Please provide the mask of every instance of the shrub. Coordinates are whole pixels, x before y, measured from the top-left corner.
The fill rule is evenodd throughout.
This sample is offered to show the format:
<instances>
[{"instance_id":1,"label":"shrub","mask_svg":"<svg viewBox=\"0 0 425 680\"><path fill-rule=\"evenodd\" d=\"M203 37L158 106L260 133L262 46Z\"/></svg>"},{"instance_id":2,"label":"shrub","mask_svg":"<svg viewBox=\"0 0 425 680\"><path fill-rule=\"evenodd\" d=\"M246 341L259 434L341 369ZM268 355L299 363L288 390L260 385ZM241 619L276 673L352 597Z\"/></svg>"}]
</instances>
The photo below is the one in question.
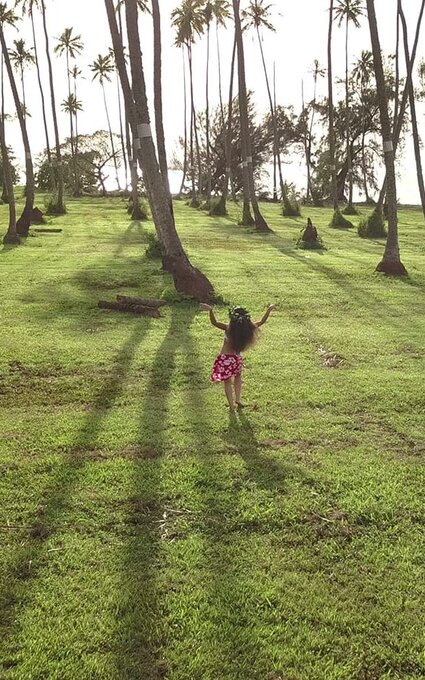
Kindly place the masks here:
<instances>
[{"instance_id":1,"label":"shrub","mask_svg":"<svg viewBox=\"0 0 425 680\"><path fill-rule=\"evenodd\" d=\"M346 229L351 228L354 226L353 225L350 221L346 220L339 209L338 209L336 210L335 210L331 221L329 226L335 228L341 228Z\"/></svg>"},{"instance_id":2,"label":"shrub","mask_svg":"<svg viewBox=\"0 0 425 680\"><path fill-rule=\"evenodd\" d=\"M347 204L347 206L342 210L342 214L345 215L354 215L354 216L359 214L358 211L353 204Z\"/></svg>"},{"instance_id":3,"label":"shrub","mask_svg":"<svg viewBox=\"0 0 425 680\"><path fill-rule=\"evenodd\" d=\"M145 251L146 257L150 259L163 259L164 253L161 244L156 234L152 233L147 233L146 238L148 244Z\"/></svg>"},{"instance_id":4,"label":"shrub","mask_svg":"<svg viewBox=\"0 0 425 680\"><path fill-rule=\"evenodd\" d=\"M388 235L385 226L385 222L382 214L379 210L374 210L369 216L360 221L358 228L358 235L362 238L384 238Z\"/></svg>"},{"instance_id":5,"label":"shrub","mask_svg":"<svg viewBox=\"0 0 425 680\"><path fill-rule=\"evenodd\" d=\"M209 212L209 216L226 216L227 214L226 203L223 196L218 199L211 200Z\"/></svg>"},{"instance_id":6,"label":"shrub","mask_svg":"<svg viewBox=\"0 0 425 680\"><path fill-rule=\"evenodd\" d=\"M139 199L136 206L133 205L133 202L130 197L127 209L127 213L130 215L132 220L145 221L149 219L149 210L147 202L143 199Z\"/></svg>"},{"instance_id":7,"label":"shrub","mask_svg":"<svg viewBox=\"0 0 425 680\"><path fill-rule=\"evenodd\" d=\"M46 196L44 203L47 215L51 215L55 216L62 215L66 214L67 211L64 203L60 204L58 200L58 197L55 193L54 195Z\"/></svg>"},{"instance_id":8,"label":"shrub","mask_svg":"<svg viewBox=\"0 0 425 680\"><path fill-rule=\"evenodd\" d=\"M286 217L297 217L301 216L301 212L299 204L295 202L288 202L282 206L282 215Z\"/></svg>"}]
</instances>

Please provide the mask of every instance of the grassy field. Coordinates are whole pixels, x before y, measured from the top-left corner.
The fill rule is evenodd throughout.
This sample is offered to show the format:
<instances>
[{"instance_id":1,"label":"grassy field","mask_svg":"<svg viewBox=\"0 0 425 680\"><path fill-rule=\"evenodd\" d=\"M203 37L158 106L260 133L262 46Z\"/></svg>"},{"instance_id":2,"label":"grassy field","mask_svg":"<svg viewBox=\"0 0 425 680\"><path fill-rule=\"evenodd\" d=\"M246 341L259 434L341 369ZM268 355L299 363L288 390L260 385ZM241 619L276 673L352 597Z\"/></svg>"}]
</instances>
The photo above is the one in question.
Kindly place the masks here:
<instances>
[{"instance_id":1,"label":"grassy field","mask_svg":"<svg viewBox=\"0 0 425 680\"><path fill-rule=\"evenodd\" d=\"M158 320L115 314L95 308L99 298L114 300L116 293L172 296L171 280L161 273L158 262L144 258L146 233L153 230L152 223L130 223L118 199L69 202L69 215L56 221L64 233L31 237L20 248L0 251L1 316L0 381L0 674L1 680L332 680L423 679L425 675L425 473L425 231L420 212L400 212L401 254L411 277L397 281L373 274L383 250L383 241L363 241L352 231L329 230L330 211L309 210L329 250L307 253L293 248L303 221L282 218L274 205L263 206L275 234L264 237L237 226L231 219L214 219L176 203L177 224L192 261L206 272L225 301L247 305L257 317L270 301L279 309L264 328L258 346L246 356L245 411L230 422L221 388L209 383L210 368L222 338L195 305L174 300ZM337 369L326 364L335 354L343 360ZM0 207L1 224L6 225L6 207ZM216 312L223 321L228 313L223 305Z\"/></svg>"}]
</instances>

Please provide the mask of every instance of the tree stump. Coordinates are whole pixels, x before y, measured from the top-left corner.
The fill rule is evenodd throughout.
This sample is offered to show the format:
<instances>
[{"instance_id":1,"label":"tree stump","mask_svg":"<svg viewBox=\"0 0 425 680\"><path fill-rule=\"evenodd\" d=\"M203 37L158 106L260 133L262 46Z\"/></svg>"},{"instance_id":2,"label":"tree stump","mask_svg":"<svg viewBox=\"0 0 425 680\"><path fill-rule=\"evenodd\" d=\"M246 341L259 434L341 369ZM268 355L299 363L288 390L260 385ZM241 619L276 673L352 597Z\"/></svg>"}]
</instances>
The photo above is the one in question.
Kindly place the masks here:
<instances>
[{"instance_id":1,"label":"tree stump","mask_svg":"<svg viewBox=\"0 0 425 680\"><path fill-rule=\"evenodd\" d=\"M34 207L32 211L31 218L31 222L34 224L42 224L45 222L42 211L37 207Z\"/></svg>"},{"instance_id":2,"label":"tree stump","mask_svg":"<svg viewBox=\"0 0 425 680\"><path fill-rule=\"evenodd\" d=\"M312 223L310 218L308 218L307 221L307 225L302 236L302 240L307 243L313 243L317 241L318 237L318 233L316 228Z\"/></svg>"}]
</instances>

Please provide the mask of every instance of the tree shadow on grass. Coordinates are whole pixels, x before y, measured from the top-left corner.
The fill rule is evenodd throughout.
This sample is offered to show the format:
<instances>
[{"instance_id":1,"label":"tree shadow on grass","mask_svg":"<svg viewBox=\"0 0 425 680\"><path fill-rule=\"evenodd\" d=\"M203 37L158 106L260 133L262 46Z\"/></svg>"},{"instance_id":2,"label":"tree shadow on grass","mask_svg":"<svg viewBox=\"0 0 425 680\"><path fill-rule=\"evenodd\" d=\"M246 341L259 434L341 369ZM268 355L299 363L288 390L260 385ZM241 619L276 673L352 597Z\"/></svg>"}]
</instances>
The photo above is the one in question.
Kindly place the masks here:
<instances>
[{"instance_id":1,"label":"tree shadow on grass","mask_svg":"<svg viewBox=\"0 0 425 680\"><path fill-rule=\"evenodd\" d=\"M161 522L164 510L164 494L162 490L162 462L165 451L173 443L166 440L168 402L175 369L177 354L186 343L186 326L194 316L194 307L183 305L181 309L173 308L167 333L157 350L141 405L138 444L140 455L134 461L131 485L131 513L127 520L135 529L128 542L123 567L123 579L122 586L125 603L125 614L118 625L116 652L116 666L120 678L158 680L166 676L166 662L163 651L166 645L163 601L166 590L173 585L161 583Z\"/></svg>"},{"instance_id":2,"label":"tree shadow on grass","mask_svg":"<svg viewBox=\"0 0 425 680\"><path fill-rule=\"evenodd\" d=\"M99 435L105 418L122 391L135 353L150 328L150 320L145 320L144 324L137 325L116 355L108 376L93 402L91 410L85 419L76 439L52 474L49 485L46 487L27 540L22 541L21 547L17 550L11 565L9 578L2 585L0 592L0 618L4 641L13 637L17 632L18 622L21 608L31 606L31 585L37 577L39 569L44 566L48 558L46 542L66 521L67 505L78 485L81 474Z\"/></svg>"}]
</instances>

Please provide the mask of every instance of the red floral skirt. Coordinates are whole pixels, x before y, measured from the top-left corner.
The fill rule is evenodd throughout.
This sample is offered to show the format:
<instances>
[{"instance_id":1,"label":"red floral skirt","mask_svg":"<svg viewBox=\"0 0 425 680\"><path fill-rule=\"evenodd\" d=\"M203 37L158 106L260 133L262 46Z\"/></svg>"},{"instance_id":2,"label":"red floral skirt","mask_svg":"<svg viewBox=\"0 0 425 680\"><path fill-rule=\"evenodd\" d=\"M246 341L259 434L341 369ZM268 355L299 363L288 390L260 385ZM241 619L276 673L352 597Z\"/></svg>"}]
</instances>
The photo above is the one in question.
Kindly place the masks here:
<instances>
[{"instance_id":1,"label":"red floral skirt","mask_svg":"<svg viewBox=\"0 0 425 680\"><path fill-rule=\"evenodd\" d=\"M226 381L236 376L241 374L243 366L242 356L233 354L219 354L215 360L212 372L211 379L214 382Z\"/></svg>"}]
</instances>

